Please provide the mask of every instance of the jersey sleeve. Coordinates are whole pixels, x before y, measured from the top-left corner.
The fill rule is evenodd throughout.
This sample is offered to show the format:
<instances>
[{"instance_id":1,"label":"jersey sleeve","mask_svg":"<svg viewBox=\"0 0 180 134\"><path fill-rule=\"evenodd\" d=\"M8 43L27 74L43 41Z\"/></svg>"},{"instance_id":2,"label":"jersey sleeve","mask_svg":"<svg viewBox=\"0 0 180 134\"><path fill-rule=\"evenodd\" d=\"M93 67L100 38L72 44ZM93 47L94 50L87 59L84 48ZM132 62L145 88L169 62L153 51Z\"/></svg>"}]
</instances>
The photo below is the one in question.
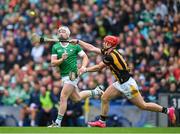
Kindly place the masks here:
<instances>
[{"instance_id":1,"label":"jersey sleeve","mask_svg":"<svg viewBox=\"0 0 180 134\"><path fill-rule=\"evenodd\" d=\"M76 48L77 52L78 54L79 52L83 50L82 49L79 44L78 46L77 44L77 50Z\"/></svg>"}]
</instances>

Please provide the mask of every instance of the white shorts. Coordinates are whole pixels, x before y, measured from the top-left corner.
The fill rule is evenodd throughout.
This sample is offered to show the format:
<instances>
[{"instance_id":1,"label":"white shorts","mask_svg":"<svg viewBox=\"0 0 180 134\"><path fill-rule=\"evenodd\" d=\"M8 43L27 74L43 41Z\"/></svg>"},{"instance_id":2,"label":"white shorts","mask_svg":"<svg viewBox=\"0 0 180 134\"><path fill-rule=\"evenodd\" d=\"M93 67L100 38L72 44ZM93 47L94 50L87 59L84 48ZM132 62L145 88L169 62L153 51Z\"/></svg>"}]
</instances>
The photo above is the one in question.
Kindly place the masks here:
<instances>
[{"instance_id":1,"label":"white shorts","mask_svg":"<svg viewBox=\"0 0 180 134\"><path fill-rule=\"evenodd\" d=\"M71 81L69 77L70 76L64 76L66 77L62 77L62 82L64 86L65 82L66 84L70 84L77 88L78 88L77 83L78 85L79 78L78 76L75 80Z\"/></svg>"},{"instance_id":2,"label":"white shorts","mask_svg":"<svg viewBox=\"0 0 180 134\"><path fill-rule=\"evenodd\" d=\"M117 80L114 84L113 82L113 85L116 89L122 93L129 99L131 99L139 94L139 92L137 84L135 80L131 77L130 76L129 80L122 84L120 84Z\"/></svg>"}]
</instances>

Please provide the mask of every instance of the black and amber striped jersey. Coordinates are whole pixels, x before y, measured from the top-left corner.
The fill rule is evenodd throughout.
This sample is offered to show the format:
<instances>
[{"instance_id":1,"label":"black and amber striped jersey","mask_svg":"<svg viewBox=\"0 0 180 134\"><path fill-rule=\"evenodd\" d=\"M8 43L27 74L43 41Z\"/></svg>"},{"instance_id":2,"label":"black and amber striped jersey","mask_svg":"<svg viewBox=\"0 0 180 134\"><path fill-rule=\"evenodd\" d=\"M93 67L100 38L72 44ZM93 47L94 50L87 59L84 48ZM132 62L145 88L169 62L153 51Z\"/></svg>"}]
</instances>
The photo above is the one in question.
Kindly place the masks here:
<instances>
[{"instance_id":1,"label":"black and amber striped jersey","mask_svg":"<svg viewBox=\"0 0 180 134\"><path fill-rule=\"evenodd\" d=\"M108 54L105 53L105 51L103 51L103 48L101 51L103 55L103 61L110 69L112 73L118 81L123 82L121 81L125 81L123 79L128 77L130 76L129 72L130 70L127 64L124 59L120 53L120 52L115 49L113 50Z\"/></svg>"}]
</instances>

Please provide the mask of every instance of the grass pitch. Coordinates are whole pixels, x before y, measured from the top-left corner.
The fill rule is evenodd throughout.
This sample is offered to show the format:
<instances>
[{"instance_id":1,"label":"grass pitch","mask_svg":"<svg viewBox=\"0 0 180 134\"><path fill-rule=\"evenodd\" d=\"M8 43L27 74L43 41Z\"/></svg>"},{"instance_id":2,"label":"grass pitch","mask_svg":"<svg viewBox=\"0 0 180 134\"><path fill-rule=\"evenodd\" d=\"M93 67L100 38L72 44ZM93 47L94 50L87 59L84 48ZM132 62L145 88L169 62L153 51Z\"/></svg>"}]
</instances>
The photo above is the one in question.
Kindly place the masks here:
<instances>
[{"instance_id":1,"label":"grass pitch","mask_svg":"<svg viewBox=\"0 0 180 134\"><path fill-rule=\"evenodd\" d=\"M23 134L21 133L30 134L37 134L41 133L46 134L50 134L55 133L53 134L60 133L70 134L74 133L81 134L81 133L86 134L102 134L100 133L107 134L135 134L133 133L140 134L152 134L150 133L157 134L165 134L163 133L170 134L180 134L180 128L176 127L177 128L119 128L121 127L117 128L94 128L76 127L69 127L55 128L37 127L0 127L0 133L10 133Z\"/></svg>"}]
</instances>

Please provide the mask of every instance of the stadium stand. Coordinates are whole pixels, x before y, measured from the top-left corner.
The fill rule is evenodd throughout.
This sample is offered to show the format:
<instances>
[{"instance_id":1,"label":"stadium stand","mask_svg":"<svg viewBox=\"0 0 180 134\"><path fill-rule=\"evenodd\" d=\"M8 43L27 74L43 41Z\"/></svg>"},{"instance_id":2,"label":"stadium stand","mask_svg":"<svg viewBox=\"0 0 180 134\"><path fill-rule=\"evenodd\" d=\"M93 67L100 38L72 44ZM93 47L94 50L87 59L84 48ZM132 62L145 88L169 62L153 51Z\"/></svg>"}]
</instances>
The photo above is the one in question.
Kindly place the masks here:
<instances>
[{"instance_id":1,"label":"stadium stand","mask_svg":"<svg viewBox=\"0 0 180 134\"><path fill-rule=\"evenodd\" d=\"M50 67L51 43L43 44L32 44L30 38L32 33L36 33L42 36L52 37L56 37L57 28L61 25L65 25L69 27L72 33L71 38L77 38L93 44L98 47L101 47L103 37L108 34L118 36L120 41L118 48L128 62L135 79L139 83L139 88L143 95L146 101L158 102L158 97L159 93L175 94L180 93L180 6L179 0L158 0L156 1L146 0L83 0L2 0L0 2L0 103L2 111L10 107L8 111L19 108L27 110L25 118L31 119L32 114L27 109L34 109L37 115L41 113L44 115L44 110L46 109L40 99L44 94L49 96L53 105L51 112L56 113L59 95L62 85L59 73L56 72ZM79 85L80 90L93 89L98 84L106 87L115 81L109 70L102 70L101 72L82 75ZM82 102L75 111L82 111L77 115L68 116L70 124L64 121L65 126L71 126L74 120L78 126L77 121L73 118L83 116L83 108L84 102ZM98 63L102 60L101 56L91 53L87 53L90 59L89 65L93 65ZM46 124L40 124L35 117L35 123L32 122L27 125L48 125ZM54 117L48 116L47 123L54 119ZM22 115L15 115L19 122ZM74 103L70 102L73 113L73 107ZM3 125L3 115L0 119ZM31 115L29 118L27 115ZM17 112L21 114L22 112ZM80 124L82 125L82 120Z\"/></svg>"}]
</instances>

